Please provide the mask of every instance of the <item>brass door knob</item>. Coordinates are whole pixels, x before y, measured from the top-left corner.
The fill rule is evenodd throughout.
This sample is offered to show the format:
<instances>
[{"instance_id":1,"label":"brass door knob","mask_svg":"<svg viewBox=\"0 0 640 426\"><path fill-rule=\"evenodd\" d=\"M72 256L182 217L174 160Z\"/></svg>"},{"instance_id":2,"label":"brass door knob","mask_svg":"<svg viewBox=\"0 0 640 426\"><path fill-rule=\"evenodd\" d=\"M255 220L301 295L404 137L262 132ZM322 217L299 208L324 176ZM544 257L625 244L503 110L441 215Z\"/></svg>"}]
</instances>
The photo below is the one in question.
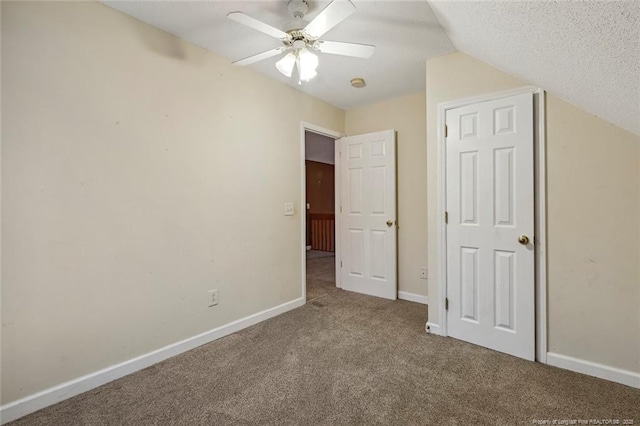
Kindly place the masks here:
<instances>
[{"instance_id":1,"label":"brass door knob","mask_svg":"<svg viewBox=\"0 0 640 426\"><path fill-rule=\"evenodd\" d=\"M525 235L520 235L518 238L518 242L523 245L527 245L530 241L529 238Z\"/></svg>"},{"instance_id":2,"label":"brass door knob","mask_svg":"<svg viewBox=\"0 0 640 426\"><path fill-rule=\"evenodd\" d=\"M386 223L388 227L391 227L393 225L393 221L392 220L388 220Z\"/></svg>"}]
</instances>

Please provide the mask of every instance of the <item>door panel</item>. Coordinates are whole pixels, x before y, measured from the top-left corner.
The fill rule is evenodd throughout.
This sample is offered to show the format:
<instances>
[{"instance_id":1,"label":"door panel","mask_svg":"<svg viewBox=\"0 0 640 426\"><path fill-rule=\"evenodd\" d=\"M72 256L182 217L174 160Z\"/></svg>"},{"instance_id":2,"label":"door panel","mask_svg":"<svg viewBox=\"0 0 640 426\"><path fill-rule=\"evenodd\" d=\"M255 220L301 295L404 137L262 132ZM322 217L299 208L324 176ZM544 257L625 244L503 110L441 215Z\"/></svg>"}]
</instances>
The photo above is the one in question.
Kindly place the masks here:
<instances>
[{"instance_id":1,"label":"door panel","mask_svg":"<svg viewBox=\"0 0 640 426\"><path fill-rule=\"evenodd\" d=\"M346 189L341 194L341 224L340 237L345 249L342 254L341 283L343 289L396 300L397 295L396 246L396 182L395 131L388 131L345 137L339 141L342 153L341 162L341 187ZM391 221L390 227L386 221Z\"/></svg>"},{"instance_id":2,"label":"door panel","mask_svg":"<svg viewBox=\"0 0 640 426\"><path fill-rule=\"evenodd\" d=\"M494 210L495 226L514 226L513 213L515 209L514 184L513 156L514 152L514 148L506 148L502 149L495 149L494 154Z\"/></svg>"},{"instance_id":3,"label":"door panel","mask_svg":"<svg viewBox=\"0 0 640 426\"><path fill-rule=\"evenodd\" d=\"M446 141L446 209L448 213L447 236L447 296L449 303L447 314L449 335L467 341L524 358L533 360L535 348L534 321L534 253L533 108L532 94L523 94L491 101L483 102L447 111L445 118L448 130ZM531 242L523 245L517 242L520 235L527 235Z\"/></svg>"},{"instance_id":4,"label":"door panel","mask_svg":"<svg viewBox=\"0 0 640 426\"><path fill-rule=\"evenodd\" d=\"M465 152L460 155L460 211L461 224L470 225L477 225L478 211L478 178L477 161L478 155L477 151Z\"/></svg>"},{"instance_id":5,"label":"door panel","mask_svg":"<svg viewBox=\"0 0 640 426\"><path fill-rule=\"evenodd\" d=\"M460 260L460 274L461 278L460 283L461 307L461 318L465 320L470 320L477 323L478 317L478 296L477 292L478 288L478 248L473 247L461 247Z\"/></svg>"},{"instance_id":6,"label":"door panel","mask_svg":"<svg viewBox=\"0 0 640 426\"><path fill-rule=\"evenodd\" d=\"M364 277L364 267L363 269L364 261L363 259L364 255L364 244L363 229L348 228L348 235L349 241L348 245L349 249L347 257L349 260L347 271L348 270L350 276L353 276Z\"/></svg>"},{"instance_id":7,"label":"door panel","mask_svg":"<svg viewBox=\"0 0 640 426\"><path fill-rule=\"evenodd\" d=\"M513 277L514 269L515 253L498 250L494 250L495 268L495 290L496 294L495 315L495 326L510 330L514 330L514 281Z\"/></svg>"}]
</instances>

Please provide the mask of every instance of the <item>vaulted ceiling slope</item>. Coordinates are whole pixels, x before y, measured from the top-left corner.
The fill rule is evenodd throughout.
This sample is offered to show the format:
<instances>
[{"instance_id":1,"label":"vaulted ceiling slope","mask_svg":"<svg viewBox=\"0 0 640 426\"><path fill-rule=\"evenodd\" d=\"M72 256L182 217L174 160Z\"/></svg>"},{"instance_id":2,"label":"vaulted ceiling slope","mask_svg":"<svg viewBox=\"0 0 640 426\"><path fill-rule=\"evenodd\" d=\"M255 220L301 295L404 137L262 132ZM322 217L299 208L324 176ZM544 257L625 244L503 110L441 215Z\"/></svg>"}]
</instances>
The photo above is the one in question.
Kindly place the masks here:
<instances>
[{"instance_id":1,"label":"vaulted ceiling slope","mask_svg":"<svg viewBox=\"0 0 640 426\"><path fill-rule=\"evenodd\" d=\"M563 99L630 132L640 135L640 1L430 1L431 7L443 28L457 49L532 84L539 85L550 93Z\"/></svg>"}]
</instances>

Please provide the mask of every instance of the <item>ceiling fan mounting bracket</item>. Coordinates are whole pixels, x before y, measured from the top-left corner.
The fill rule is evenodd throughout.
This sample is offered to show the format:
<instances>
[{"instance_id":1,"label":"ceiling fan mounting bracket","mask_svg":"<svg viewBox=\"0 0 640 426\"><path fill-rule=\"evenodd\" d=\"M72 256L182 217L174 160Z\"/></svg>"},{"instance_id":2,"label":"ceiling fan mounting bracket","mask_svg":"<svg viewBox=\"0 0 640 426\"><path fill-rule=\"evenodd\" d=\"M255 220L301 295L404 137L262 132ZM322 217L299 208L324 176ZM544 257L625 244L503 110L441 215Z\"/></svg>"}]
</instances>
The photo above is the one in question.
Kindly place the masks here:
<instances>
[{"instance_id":1,"label":"ceiling fan mounting bracket","mask_svg":"<svg viewBox=\"0 0 640 426\"><path fill-rule=\"evenodd\" d=\"M288 9L292 14L295 19L303 19L305 14L307 13L309 9L308 4L306 0L291 0L288 4Z\"/></svg>"}]
</instances>

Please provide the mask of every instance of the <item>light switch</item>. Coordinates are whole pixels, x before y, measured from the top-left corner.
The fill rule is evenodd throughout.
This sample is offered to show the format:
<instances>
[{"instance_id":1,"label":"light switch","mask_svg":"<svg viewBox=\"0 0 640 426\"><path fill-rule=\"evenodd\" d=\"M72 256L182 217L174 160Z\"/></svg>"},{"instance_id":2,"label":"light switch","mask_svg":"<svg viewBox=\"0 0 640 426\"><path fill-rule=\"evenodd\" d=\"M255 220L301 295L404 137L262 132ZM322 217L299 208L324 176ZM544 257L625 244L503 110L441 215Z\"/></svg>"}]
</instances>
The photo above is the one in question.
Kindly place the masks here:
<instances>
[{"instance_id":1,"label":"light switch","mask_svg":"<svg viewBox=\"0 0 640 426\"><path fill-rule=\"evenodd\" d=\"M287 216L293 216L294 214L294 204L291 202L285 202L284 205L284 215Z\"/></svg>"}]
</instances>

